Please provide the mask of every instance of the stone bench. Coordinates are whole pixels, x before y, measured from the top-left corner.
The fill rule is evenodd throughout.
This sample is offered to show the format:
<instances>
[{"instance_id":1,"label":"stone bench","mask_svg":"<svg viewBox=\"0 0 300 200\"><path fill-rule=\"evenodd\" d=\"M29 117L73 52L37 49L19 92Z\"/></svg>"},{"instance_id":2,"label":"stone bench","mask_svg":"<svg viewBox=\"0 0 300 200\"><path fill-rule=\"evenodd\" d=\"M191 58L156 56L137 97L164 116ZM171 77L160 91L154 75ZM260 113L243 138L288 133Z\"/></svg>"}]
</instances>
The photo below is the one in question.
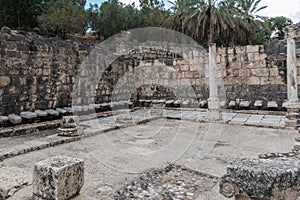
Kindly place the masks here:
<instances>
[{"instance_id":1,"label":"stone bench","mask_svg":"<svg viewBox=\"0 0 300 200\"><path fill-rule=\"evenodd\" d=\"M270 109L277 109L278 107L278 105L276 101L268 101L267 104L267 108Z\"/></svg>"},{"instance_id":2,"label":"stone bench","mask_svg":"<svg viewBox=\"0 0 300 200\"><path fill-rule=\"evenodd\" d=\"M228 104L228 107L231 108L235 108L236 106L236 101L231 100Z\"/></svg>"},{"instance_id":3,"label":"stone bench","mask_svg":"<svg viewBox=\"0 0 300 200\"><path fill-rule=\"evenodd\" d=\"M199 106L201 108L206 108L208 104L207 100L202 100L204 101L200 101Z\"/></svg>"},{"instance_id":4,"label":"stone bench","mask_svg":"<svg viewBox=\"0 0 300 200\"><path fill-rule=\"evenodd\" d=\"M22 118L19 116L14 114L10 114L9 116L8 114L9 121L13 124L20 124L22 122Z\"/></svg>"},{"instance_id":5,"label":"stone bench","mask_svg":"<svg viewBox=\"0 0 300 200\"><path fill-rule=\"evenodd\" d=\"M261 108L263 105L263 101L261 100L256 100L254 103L254 107L259 108Z\"/></svg>"},{"instance_id":6,"label":"stone bench","mask_svg":"<svg viewBox=\"0 0 300 200\"><path fill-rule=\"evenodd\" d=\"M167 107L172 107L174 104L175 100L167 100L165 103Z\"/></svg>"},{"instance_id":7,"label":"stone bench","mask_svg":"<svg viewBox=\"0 0 300 200\"><path fill-rule=\"evenodd\" d=\"M84 161L80 159L69 157L63 157L59 156L57 157L53 157L43 161L38 162L34 165L33 178L33 200L42 200L46 199L57 200L67 200L78 195L84 183Z\"/></svg>"},{"instance_id":8,"label":"stone bench","mask_svg":"<svg viewBox=\"0 0 300 200\"><path fill-rule=\"evenodd\" d=\"M296 200L300 195L300 169L298 164L290 161L259 159L251 159L245 158L239 159L239 158L232 161L227 168L227 173L220 179L220 193L228 198L235 197L236 200Z\"/></svg>"},{"instance_id":9,"label":"stone bench","mask_svg":"<svg viewBox=\"0 0 300 200\"><path fill-rule=\"evenodd\" d=\"M250 108L250 101L241 101L239 105L240 108Z\"/></svg>"}]
</instances>

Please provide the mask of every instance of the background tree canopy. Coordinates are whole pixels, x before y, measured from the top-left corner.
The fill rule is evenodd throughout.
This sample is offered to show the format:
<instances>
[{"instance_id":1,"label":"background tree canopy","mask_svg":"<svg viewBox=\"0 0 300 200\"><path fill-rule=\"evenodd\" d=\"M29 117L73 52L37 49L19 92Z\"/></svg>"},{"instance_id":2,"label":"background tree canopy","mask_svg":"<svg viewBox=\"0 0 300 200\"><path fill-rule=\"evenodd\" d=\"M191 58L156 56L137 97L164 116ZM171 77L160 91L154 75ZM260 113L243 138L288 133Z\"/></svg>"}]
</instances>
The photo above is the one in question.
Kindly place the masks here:
<instances>
[{"instance_id":1,"label":"background tree canopy","mask_svg":"<svg viewBox=\"0 0 300 200\"><path fill-rule=\"evenodd\" d=\"M7 26L16 29L29 30L35 27L39 27L42 33L49 35L56 35L65 38L69 35L80 34L84 35L87 30L91 31L96 37L102 40L126 30L143 27L164 27L179 31L192 37L202 45L206 45L213 42L220 46L244 45L249 44L261 44L270 39L283 39L284 35L283 28L293 23L290 19L280 16L271 18L259 15L259 11L267 7L261 4L261 0L178 0L171 2L172 6L167 9L163 1L157 0L140 0L140 4L138 7L134 4L126 5L116 0L108 0L99 5L90 5L86 10L86 0L18 0L12 1L4 0L0 0L0 26Z\"/></svg>"}]
</instances>

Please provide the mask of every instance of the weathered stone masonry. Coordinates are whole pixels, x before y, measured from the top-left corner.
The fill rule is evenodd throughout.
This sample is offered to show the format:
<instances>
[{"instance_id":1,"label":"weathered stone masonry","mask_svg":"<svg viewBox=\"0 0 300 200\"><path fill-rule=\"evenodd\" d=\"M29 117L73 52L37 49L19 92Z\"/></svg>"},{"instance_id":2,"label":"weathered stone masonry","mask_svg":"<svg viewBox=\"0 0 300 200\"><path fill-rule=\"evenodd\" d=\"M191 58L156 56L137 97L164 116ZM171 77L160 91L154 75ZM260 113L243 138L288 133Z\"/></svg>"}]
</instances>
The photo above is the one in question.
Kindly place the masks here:
<instances>
[{"instance_id":1,"label":"weathered stone masonry","mask_svg":"<svg viewBox=\"0 0 300 200\"><path fill-rule=\"evenodd\" d=\"M66 106L71 103L70 97L77 69L82 61L88 54L91 48L90 46L71 42L66 42L56 38L45 38L34 33L20 34L11 30L12 32L0 33L0 109L0 114L18 113L22 111Z\"/></svg>"},{"instance_id":2,"label":"weathered stone masonry","mask_svg":"<svg viewBox=\"0 0 300 200\"><path fill-rule=\"evenodd\" d=\"M36 109L44 109L71 106L72 90L77 70L84 59L94 47L89 45L67 41L63 41L57 38L45 38L35 33L21 33L1 29L0 38L0 115L6 115L23 111L32 111ZM208 52L203 65L204 71L200 71L179 55L174 56L172 52L164 51L163 58L161 50L150 51L144 55L144 60L133 54L122 56L115 60L103 74L96 88L96 93L95 103L108 102L112 100L111 96L116 83L127 73L138 67L142 68L141 73L147 73L147 77L153 77L149 80L142 77L128 78L128 83L133 84L137 81L142 83L131 96L132 100L141 99L167 99L176 98L176 93L181 93L184 99L190 98L192 94L185 93L186 88L191 86L199 100L208 99ZM230 48L217 48L217 65L219 77L225 87L227 101L234 100L249 100L253 103L256 99L283 101L287 99L286 78L286 42L281 41L259 46L250 46ZM127 100L126 91L116 91L120 100ZM188 83L186 87L179 81L181 91L177 91L178 80L185 79ZM161 84L153 84L150 80L159 79ZM171 73L166 67L170 67L175 70ZM161 66L161 68L154 68L154 66ZM152 58L147 60L147 56Z\"/></svg>"}]
</instances>

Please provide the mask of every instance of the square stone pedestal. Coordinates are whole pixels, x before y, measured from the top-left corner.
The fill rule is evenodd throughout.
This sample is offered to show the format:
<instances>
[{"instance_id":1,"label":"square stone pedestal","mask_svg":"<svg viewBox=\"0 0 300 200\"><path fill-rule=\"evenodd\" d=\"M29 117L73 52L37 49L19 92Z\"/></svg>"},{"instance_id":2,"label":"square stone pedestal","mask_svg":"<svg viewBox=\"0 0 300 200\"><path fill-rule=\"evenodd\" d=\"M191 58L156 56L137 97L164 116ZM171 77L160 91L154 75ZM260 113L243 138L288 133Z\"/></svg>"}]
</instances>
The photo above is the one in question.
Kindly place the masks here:
<instances>
[{"instance_id":1,"label":"square stone pedestal","mask_svg":"<svg viewBox=\"0 0 300 200\"><path fill-rule=\"evenodd\" d=\"M84 161L80 159L69 157L55 157L39 162L34 165L33 180L33 200L67 200L74 196L78 195L84 183Z\"/></svg>"},{"instance_id":2,"label":"square stone pedestal","mask_svg":"<svg viewBox=\"0 0 300 200\"><path fill-rule=\"evenodd\" d=\"M211 121L218 121L222 119L221 115L220 104L220 100L217 98L209 98L208 101L208 120Z\"/></svg>"},{"instance_id":3,"label":"square stone pedestal","mask_svg":"<svg viewBox=\"0 0 300 200\"><path fill-rule=\"evenodd\" d=\"M287 102L286 106L287 110L287 112L285 122L287 127L295 127L295 129L298 125L299 115L300 103L298 102Z\"/></svg>"},{"instance_id":4,"label":"square stone pedestal","mask_svg":"<svg viewBox=\"0 0 300 200\"><path fill-rule=\"evenodd\" d=\"M153 116L158 117L162 117L163 115L163 111L165 107L165 103L152 103L150 109L150 115Z\"/></svg>"}]
</instances>

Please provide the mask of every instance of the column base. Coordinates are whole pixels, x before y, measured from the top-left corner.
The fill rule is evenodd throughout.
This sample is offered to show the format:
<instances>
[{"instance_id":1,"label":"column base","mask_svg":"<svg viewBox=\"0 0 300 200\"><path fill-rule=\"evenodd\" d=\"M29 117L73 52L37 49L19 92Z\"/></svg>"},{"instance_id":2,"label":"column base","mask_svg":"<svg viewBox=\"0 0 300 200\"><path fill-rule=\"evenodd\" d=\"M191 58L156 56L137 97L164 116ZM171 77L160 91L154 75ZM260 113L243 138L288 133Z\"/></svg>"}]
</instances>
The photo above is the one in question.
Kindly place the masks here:
<instances>
[{"instance_id":1,"label":"column base","mask_svg":"<svg viewBox=\"0 0 300 200\"><path fill-rule=\"evenodd\" d=\"M220 100L217 98L212 97L208 99L208 120L211 121L218 121L222 119L221 115L220 104Z\"/></svg>"},{"instance_id":2,"label":"column base","mask_svg":"<svg viewBox=\"0 0 300 200\"><path fill-rule=\"evenodd\" d=\"M288 102L287 105L287 112L285 122L287 127L292 127L297 128L299 125L298 121L300 117L299 112L300 105L299 102Z\"/></svg>"}]
</instances>

